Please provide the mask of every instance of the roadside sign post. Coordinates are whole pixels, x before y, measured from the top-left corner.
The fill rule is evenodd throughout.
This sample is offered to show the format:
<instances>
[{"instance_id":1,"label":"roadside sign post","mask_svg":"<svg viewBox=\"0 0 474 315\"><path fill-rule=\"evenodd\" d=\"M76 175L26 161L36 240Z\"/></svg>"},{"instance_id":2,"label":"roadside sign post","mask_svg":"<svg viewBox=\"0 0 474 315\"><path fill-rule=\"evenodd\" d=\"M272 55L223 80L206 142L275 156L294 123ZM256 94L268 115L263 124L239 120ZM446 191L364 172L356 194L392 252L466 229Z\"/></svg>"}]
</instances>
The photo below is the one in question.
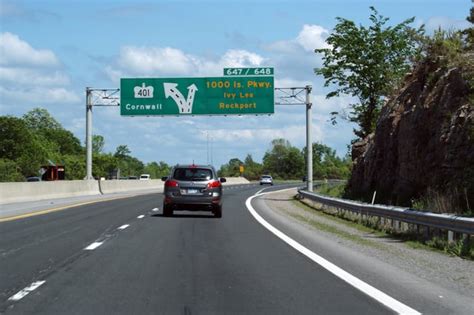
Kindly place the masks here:
<instances>
[{"instance_id":1,"label":"roadside sign post","mask_svg":"<svg viewBox=\"0 0 474 315\"><path fill-rule=\"evenodd\" d=\"M311 133L312 127L312 111L311 113L312 103L311 99L312 85L307 85L304 87L298 87L276 88L274 89L279 93L276 97L275 105L306 105L306 161L307 187L307 191L313 191L313 166L312 137ZM305 98L302 97L304 92Z\"/></svg>"},{"instance_id":2,"label":"roadside sign post","mask_svg":"<svg viewBox=\"0 0 474 315\"><path fill-rule=\"evenodd\" d=\"M313 165L312 161L313 157L312 146L312 137L311 133L312 125L312 113L311 109L312 105L311 100L311 94L312 88L309 84L305 87L306 95L306 135L307 160L307 190L311 192L313 191Z\"/></svg>"}]
</instances>

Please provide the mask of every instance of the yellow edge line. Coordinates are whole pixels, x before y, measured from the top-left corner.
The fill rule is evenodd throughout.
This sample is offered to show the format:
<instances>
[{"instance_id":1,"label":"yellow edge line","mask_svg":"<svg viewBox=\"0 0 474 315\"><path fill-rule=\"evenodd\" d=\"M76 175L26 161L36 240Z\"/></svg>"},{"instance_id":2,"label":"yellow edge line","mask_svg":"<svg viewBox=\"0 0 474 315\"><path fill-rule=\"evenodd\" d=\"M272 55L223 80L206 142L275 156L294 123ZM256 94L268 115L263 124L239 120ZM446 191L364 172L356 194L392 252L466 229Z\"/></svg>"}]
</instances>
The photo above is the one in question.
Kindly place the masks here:
<instances>
[{"instance_id":1,"label":"yellow edge line","mask_svg":"<svg viewBox=\"0 0 474 315\"><path fill-rule=\"evenodd\" d=\"M132 195L130 196L123 196L97 200L74 204L69 205L56 208L55 208L33 212L20 215L2 218L0 218L0 223L3 222L11 221L30 217L59 211L75 207L77 207L90 204L97 203L114 200L128 198L133 197L138 195Z\"/></svg>"}]
</instances>

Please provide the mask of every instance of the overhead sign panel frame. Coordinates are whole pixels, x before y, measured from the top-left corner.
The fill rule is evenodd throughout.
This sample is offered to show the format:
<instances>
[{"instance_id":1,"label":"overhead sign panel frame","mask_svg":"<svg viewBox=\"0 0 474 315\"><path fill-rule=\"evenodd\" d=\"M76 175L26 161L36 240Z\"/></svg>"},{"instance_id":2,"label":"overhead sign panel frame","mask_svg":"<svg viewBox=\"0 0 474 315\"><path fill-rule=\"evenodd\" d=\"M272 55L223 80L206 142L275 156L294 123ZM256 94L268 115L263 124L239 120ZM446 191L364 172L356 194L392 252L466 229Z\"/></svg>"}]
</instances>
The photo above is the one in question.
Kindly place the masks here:
<instances>
[{"instance_id":1,"label":"overhead sign panel frame","mask_svg":"<svg viewBox=\"0 0 474 315\"><path fill-rule=\"evenodd\" d=\"M172 115L176 116L187 115L247 115L274 114L274 76L246 76L244 77L216 77L194 78L121 78L121 93L120 110L122 116L165 116Z\"/></svg>"}]
</instances>

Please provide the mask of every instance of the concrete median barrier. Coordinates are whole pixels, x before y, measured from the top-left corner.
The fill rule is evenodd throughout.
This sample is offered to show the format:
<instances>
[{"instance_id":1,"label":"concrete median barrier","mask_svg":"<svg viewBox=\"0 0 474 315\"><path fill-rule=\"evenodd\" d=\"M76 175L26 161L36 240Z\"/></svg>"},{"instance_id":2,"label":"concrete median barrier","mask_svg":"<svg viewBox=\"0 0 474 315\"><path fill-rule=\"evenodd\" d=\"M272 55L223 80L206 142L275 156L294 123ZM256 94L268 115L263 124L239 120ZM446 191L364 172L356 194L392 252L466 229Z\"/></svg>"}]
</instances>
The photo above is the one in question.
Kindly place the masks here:
<instances>
[{"instance_id":1,"label":"concrete median barrier","mask_svg":"<svg viewBox=\"0 0 474 315\"><path fill-rule=\"evenodd\" d=\"M98 182L94 180L76 180L72 181L40 182L26 182L4 183L0 183L0 204L41 200L49 199L73 197L77 196L96 195L100 194Z\"/></svg>"},{"instance_id":2,"label":"concrete median barrier","mask_svg":"<svg viewBox=\"0 0 474 315\"><path fill-rule=\"evenodd\" d=\"M23 202L81 196L106 194L126 192L150 191L159 193L163 192L164 181L156 179L154 180L107 180L103 181L91 180L56 181L52 182L28 182L0 183L0 204ZM223 185L227 186L245 184L250 182L242 177L229 177Z\"/></svg>"},{"instance_id":3,"label":"concrete median barrier","mask_svg":"<svg viewBox=\"0 0 474 315\"><path fill-rule=\"evenodd\" d=\"M104 194L122 192L145 190L156 190L156 192L163 192L164 182L155 178L154 180L112 180L100 181L99 184L100 191Z\"/></svg>"},{"instance_id":4,"label":"concrete median barrier","mask_svg":"<svg viewBox=\"0 0 474 315\"><path fill-rule=\"evenodd\" d=\"M226 182L222 184L225 186L234 185L244 184L248 184L251 183L245 178L243 177L226 177Z\"/></svg>"}]
</instances>

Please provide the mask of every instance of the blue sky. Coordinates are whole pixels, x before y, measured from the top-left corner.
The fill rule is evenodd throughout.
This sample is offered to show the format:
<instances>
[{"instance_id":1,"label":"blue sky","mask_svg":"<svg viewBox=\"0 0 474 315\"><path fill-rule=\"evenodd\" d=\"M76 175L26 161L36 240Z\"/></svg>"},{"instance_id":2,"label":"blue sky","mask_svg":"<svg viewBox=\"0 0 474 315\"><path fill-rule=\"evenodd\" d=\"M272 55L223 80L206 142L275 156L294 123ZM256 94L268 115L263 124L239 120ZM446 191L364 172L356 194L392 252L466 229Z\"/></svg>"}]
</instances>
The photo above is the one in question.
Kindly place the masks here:
<instances>
[{"instance_id":1,"label":"blue sky","mask_svg":"<svg viewBox=\"0 0 474 315\"><path fill-rule=\"evenodd\" d=\"M326 100L322 80L313 74L313 68L321 66L321 60L312 50L325 46L325 39L335 24L337 15L367 25L370 5L374 6L394 24L412 16L416 17L414 26L425 24L427 32L431 32L438 27L456 29L469 26L465 19L473 2L466 0L453 0L343 1L339 0L309 1L93 1L86 0L11 1L0 0L0 115L20 116L35 107L45 108L84 143L85 135L85 88L119 88L120 77L188 77L221 76L223 67L244 67L271 66L275 68L275 83L277 87L289 87L309 84L313 85L313 139L333 147L340 155L344 155L353 136L351 124L342 122L333 127L328 121L330 112L345 109L351 100L348 96ZM281 137L290 141L292 145L302 148L305 143L305 112L303 106L276 106L274 116L210 117L121 117L118 108L94 108L93 133L105 136L105 151L113 153L118 145L125 144L131 149L133 155L145 162L164 161L169 164L197 162L208 163L207 139L209 134L212 150L212 162L217 167L233 158L244 159L248 153L260 162L272 139Z\"/></svg>"}]
</instances>

